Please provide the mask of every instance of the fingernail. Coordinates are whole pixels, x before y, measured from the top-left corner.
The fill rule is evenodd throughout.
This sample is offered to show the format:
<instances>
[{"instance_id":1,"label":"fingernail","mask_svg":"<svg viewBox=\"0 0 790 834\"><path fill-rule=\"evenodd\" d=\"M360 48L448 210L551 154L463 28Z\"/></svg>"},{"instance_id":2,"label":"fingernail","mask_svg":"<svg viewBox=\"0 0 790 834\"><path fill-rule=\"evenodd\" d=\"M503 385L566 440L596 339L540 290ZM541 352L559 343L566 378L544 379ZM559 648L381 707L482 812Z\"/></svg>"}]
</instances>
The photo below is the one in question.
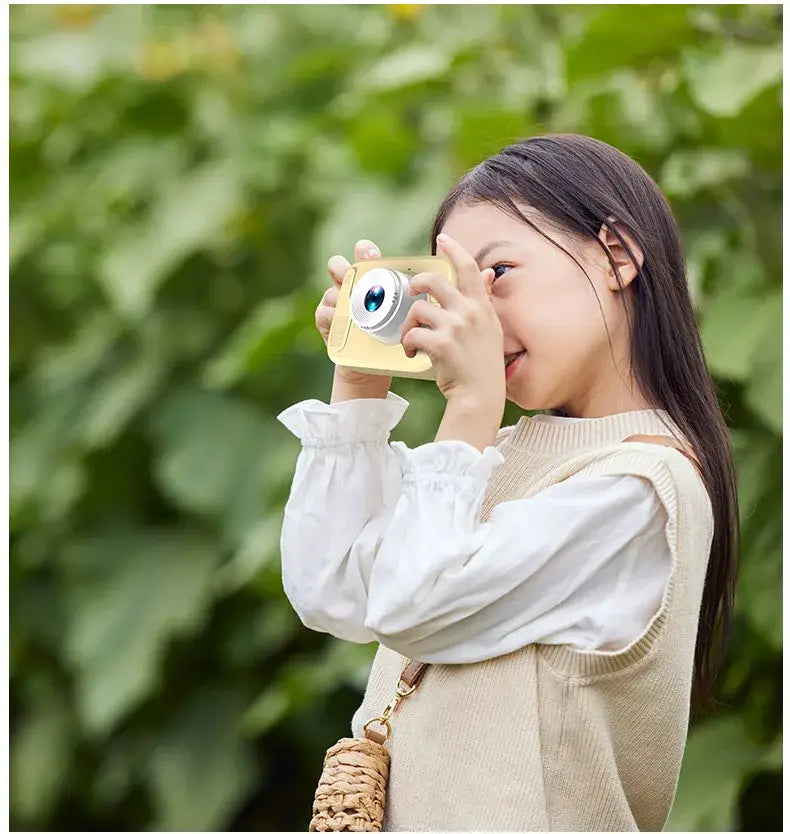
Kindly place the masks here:
<instances>
[{"instance_id":1,"label":"fingernail","mask_svg":"<svg viewBox=\"0 0 790 834\"><path fill-rule=\"evenodd\" d=\"M449 240L449 236L444 233L440 233L437 237L437 242L444 243L445 243Z\"/></svg>"},{"instance_id":2,"label":"fingernail","mask_svg":"<svg viewBox=\"0 0 790 834\"><path fill-rule=\"evenodd\" d=\"M380 253L378 249L374 247L368 250L368 256L371 257L375 257L379 255Z\"/></svg>"}]
</instances>

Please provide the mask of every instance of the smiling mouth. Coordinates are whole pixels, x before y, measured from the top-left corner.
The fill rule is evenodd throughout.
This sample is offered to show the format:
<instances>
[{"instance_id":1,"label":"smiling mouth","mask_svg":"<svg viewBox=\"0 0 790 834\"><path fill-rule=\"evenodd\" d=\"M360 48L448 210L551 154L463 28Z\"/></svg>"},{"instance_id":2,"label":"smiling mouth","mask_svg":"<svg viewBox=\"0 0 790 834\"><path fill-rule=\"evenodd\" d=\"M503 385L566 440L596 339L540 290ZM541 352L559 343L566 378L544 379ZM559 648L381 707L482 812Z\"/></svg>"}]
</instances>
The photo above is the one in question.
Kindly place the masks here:
<instances>
[{"instance_id":1,"label":"smiling mouth","mask_svg":"<svg viewBox=\"0 0 790 834\"><path fill-rule=\"evenodd\" d=\"M527 351L523 350L516 353L505 356L505 367L509 366L514 361L520 356Z\"/></svg>"}]
</instances>

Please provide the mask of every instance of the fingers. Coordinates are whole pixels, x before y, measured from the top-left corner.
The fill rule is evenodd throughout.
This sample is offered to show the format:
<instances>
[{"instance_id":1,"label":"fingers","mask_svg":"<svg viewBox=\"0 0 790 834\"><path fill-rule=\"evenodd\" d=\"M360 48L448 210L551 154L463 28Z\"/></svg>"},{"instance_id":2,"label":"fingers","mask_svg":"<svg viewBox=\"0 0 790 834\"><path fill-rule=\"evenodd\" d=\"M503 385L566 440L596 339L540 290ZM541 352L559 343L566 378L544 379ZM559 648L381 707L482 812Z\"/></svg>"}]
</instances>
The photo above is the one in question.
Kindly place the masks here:
<instances>
[{"instance_id":1,"label":"fingers","mask_svg":"<svg viewBox=\"0 0 790 834\"><path fill-rule=\"evenodd\" d=\"M461 309L465 302L458 288L452 285L443 274L432 272L424 272L413 276L409 282L409 295L417 295L426 291L446 310Z\"/></svg>"},{"instance_id":2,"label":"fingers","mask_svg":"<svg viewBox=\"0 0 790 834\"><path fill-rule=\"evenodd\" d=\"M405 334L409 328L425 325L435 328L439 327L446 318L446 316L441 309L425 300L420 299L415 302L410 309L402 326L402 333Z\"/></svg>"},{"instance_id":3,"label":"fingers","mask_svg":"<svg viewBox=\"0 0 790 834\"><path fill-rule=\"evenodd\" d=\"M351 265L346 258L341 255L333 255L328 259L327 268L329 273L336 287L341 287L344 277Z\"/></svg>"},{"instance_id":4,"label":"fingers","mask_svg":"<svg viewBox=\"0 0 790 834\"><path fill-rule=\"evenodd\" d=\"M325 290L324 294L321 299L320 305L327 306L332 308L336 307L337 301L339 297L340 289L334 285Z\"/></svg>"},{"instance_id":5,"label":"fingers","mask_svg":"<svg viewBox=\"0 0 790 834\"><path fill-rule=\"evenodd\" d=\"M355 246L354 255L355 261L379 258L381 254L377 246L372 241L365 239L361 239Z\"/></svg>"},{"instance_id":6,"label":"fingers","mask_svg":"<svg viewBox=\"0 0 790 834\"><path fill-rule=\"evenodd\" d=\"M338 287L341 286L346 273L352 264L342 255L333 255L328 259L327 268L332 279ZM356 243L354 250L354 262L381 257L378 247L371 241L367 239L362 239Z\"/></svg>"},{"instance_id":7,"label":"fingers","mask_svg":"<svg viewBox=\"0 0 790 834\"><path fill-rule=\"evenodd\" d=\"M413 356L415 351L412 341L413 337L407 338L410 331L422 328L438 328L446 314L439 308L425 300L420 299L415 302L410 309L402 326L401 333L401 343L407 356Z\"/></svg>"},{"instance_id":8,"label":"fingers","mask_svg":"<svg viewBox=\"0 0 790 834\"><path fill-rule=\"evenodd\" d=\"M328 336L333 318L334 314L334 310L332 307L321 305L316 309L315 318L316 327L323 336Z\"/></svg>"},{"instance_id":9,"label":"fingers","mask_svg":"<svg viewBox=\"0 0 790 834\"><path fill-rule=\"evenodd\" d=\"M480 300L487 296L486 287L479 268L471 254L449 235L443 233L437 236L437 249L449 259L455 271L458 282L458 287L462 295Z\"/></svg>"},{"instance_id":10,"label":"fingers","mask_svg":"<svg viewBox=\"0 0 790 834\"><path fill-rule=\"evenodd\" d=\"M330 331L340 290L338 286L333 284L332 286L326 289L317 306L315 313L315 323L317 328L326 342Z\"/></svg>"},{"instance_id":11,"label":"fingers","mask_svg":"<svg viewBox=\"0 0 790 834\"><path fill-rule=\"evenodd\" d=\"M351 265L343 255L331 255L327 263L327 269L333 282L332 286L325 291L316 309L315 316L315 321L317 328L326 341L331 325L343 281ZM355 261L377 258L381 256L378 247L371 241L367 239L362 239L355 244L354 255Z\"/></svg>"},{"instance_id":12,"label":"fingers","mask_svg":"<svg viewBox=\"0 0 790 834\"><path fill-rule=\"evenodd\" d=\"M403 348L408 357L412 358L418 351L422 351L434 359L439 355L445 354L452 348L452 342L446 333L425 327L415 327L404 337Z\"/></svg>"}]
</instances>

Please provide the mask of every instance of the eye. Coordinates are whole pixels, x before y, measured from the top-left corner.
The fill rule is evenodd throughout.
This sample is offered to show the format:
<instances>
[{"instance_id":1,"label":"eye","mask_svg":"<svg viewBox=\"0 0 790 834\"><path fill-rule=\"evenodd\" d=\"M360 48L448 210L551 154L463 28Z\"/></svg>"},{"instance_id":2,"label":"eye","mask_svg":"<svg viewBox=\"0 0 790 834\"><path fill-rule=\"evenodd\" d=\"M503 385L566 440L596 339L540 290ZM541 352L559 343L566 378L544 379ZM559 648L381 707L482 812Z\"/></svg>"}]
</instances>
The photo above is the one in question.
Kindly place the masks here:
<instances>
[{"instance_id":1,"label":"eye","mask_svg":"<svg viewBox=\"0 0 790 834\"><path fill-rule=\"evenodd\" d=\"M496 271L502 268L507 270L511 268L511 265L507 264L498 263L492 267L495 273L494 277L494 281L499 280L497 279L502 276Z\"/></svg>"}]
</instances>

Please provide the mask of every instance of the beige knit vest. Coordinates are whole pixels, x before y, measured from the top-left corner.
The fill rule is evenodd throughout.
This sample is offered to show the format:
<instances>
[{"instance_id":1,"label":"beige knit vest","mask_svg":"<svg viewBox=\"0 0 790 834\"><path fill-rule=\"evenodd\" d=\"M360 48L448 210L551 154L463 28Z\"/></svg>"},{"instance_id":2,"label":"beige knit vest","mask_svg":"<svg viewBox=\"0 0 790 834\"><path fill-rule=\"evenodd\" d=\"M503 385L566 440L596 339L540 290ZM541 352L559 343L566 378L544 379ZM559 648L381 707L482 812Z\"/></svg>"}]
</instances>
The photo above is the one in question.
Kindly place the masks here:
<instances>
[{"instance_id":1,"label":"beige knit vest","mask_svg":"<svg viewBox=\"0 0 790 834\"><path fill-rule=\"evenodd\" d=\"M487 521L493 508L501 502L528 497L567 478L630 473L651 480L668 513L667 536L674 564L660 609L637 641L617 652L577 650L569 646L531 644L509 654L473 664L431 664L417 690L395 711L390 742L391 765L384 831L511 831L662 830L673 801L687 734L695 638L713 527L711 504L701 480L690 460L673 447L623 440L636 434L684 437L664 410L630 412L560 424L521 417L516 425L499 430L496 443L505 460L494 472L482 500L480 520ZM379 644L362 703L352 719L352 734L363 737L362 724L389 703L407 658Z\"/></svg>"}]
</instances>

